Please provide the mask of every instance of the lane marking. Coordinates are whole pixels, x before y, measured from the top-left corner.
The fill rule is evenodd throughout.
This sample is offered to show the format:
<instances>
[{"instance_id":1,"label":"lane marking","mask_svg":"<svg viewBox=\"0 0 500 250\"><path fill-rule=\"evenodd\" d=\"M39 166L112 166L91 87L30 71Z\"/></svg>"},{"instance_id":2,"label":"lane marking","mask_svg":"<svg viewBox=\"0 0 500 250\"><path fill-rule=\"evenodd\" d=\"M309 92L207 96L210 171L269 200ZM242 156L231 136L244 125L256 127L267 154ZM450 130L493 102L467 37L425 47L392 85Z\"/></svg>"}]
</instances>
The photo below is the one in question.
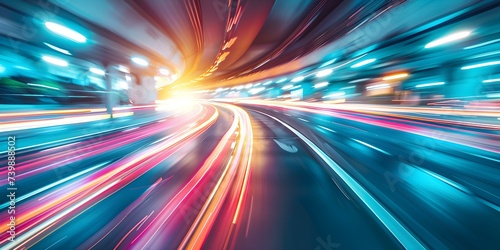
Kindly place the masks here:
<instances>
[{"instance_id":1,"label":"lane marking","mask_svg":"<svg viewBox=\"0 0 500 250\"><path fill-rule=\"evenodd\" d=\"M50 248L58 243L66 238L68 236L64 236L64 237L60 239L54 243L50 245L50 246L45 249L46 250Z\"/></svg>"},{"instance_id":2,"label":"lane marking","mask_svg":"<svg viewBox=\"0 0 500 250\"><path fill-rule=\"evenodd\" d=\"M317 126L325 130L335 133L337 133L337 132L333 130L320 125Z\"/></svg>"},{"instance_id":3,"label":"lane marking","mask_svg":"<svg viewBox=\"0 0 500 250\"><path fill-rule=\"evenodd\" d=\"M372 145L362 141L355 139L351 139L357 142L373 149L387 155L391 155L391 154L383 150Z\"/></svg>"},{"instance_id":4,"label":"lane marking","mask_svg":"<svg viewBox=\"0 0 500 250\"><path fill-rule=\"evenodd\" d=\"M285 143L279 141L275 139L272 140L279 146L279 147L285 151L290 153L294 153L298 152L298 148L292 145L289 145Z\"/></svg>"},{"instance_id":5,"label":"lane marking","mask_svg":"<svg viewBox=\"0 0 500 250\"><path fill-rule=\"evenodd\" d=\"M272 116L262 112L256 111L275 120L294 133L307 145L329 166L334 170L337 174L351 189L360 199L386 227L403 246L406 249L426 249L412 233L407 229L389 212L360 184L316 145L301 133L286 123Z\"/></svg>"},{"instance_id":6,"label":"lane marking","mask_svg":"<svg viewBox=\"0 0 500 250\"><path fill-rule=\"evenodd\" d=\"M500 162L500 160L496 159L481 155L473 153L468 153L471 155L485 159L497 162Z\"/></svg>"},{"instance_id":7,"label":"lane marking","mask_svg":"<svg viewBox=\"0 0 500 250\"><path fill-rule=\"evenodd\" d=\"M248 221L246 229L245 237L248 237L249 227L251 222L251 218L253 209L253 204L254 196L252 195L250 208Z\"/></svg>"}]
</instances>

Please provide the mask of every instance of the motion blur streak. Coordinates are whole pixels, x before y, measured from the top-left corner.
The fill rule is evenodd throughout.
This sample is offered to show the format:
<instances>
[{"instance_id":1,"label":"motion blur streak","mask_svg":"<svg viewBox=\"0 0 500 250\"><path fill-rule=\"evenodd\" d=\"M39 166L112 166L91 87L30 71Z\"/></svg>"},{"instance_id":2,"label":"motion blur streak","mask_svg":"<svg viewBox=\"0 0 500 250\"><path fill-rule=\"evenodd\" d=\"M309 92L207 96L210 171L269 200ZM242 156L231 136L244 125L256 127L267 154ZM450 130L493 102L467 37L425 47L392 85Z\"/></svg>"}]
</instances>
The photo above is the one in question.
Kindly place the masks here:
<instances>
[{"instance_id":1,"label":"motion blur streak","mask_svg":"<svg viewBox=\"0 0 500 250\"><path fill-rule=\"evenodd\" d=\"M210 195L188 233L179 247L179 249L201 249L214 223L222 208L223 201L229 193L231 187L241 190L235 194L238 196L231 198L233 205L237 199L236 211L231 212L225 210L224 217L234 213L231 228L236 224L241 207L246 195L246 191L250 175L250 171L253 143L253 135L249 116L243 109L228 105L222 105L220 106L230 108L233 112L235 116L235 123L232 125L237 125L237 131L231 131L237 138L231 157L214 189ZM227 234L227 240L222 248L227 248L228 241L233 230L226 232L222 231L221 234ZM240 177L233 176L238 172Z\"/></svg>"},{"instance_id":2,"label":"motion blur streak","mask_svg":"<svg viewBox=\"0 0 500 250\"><path fill-rule=\"evenodd\" d=\"M498 135L489 135L488 138L481 138L479 141L476 136L472 136L467 134L456 133L462 131L460 128L449 128L449 131L440 131L438 137L435 131L440 128L444 128L441 123L475 128L476 127L498 130L499 126L497 125L470 123L464 123L460 121L443 121L439 119L427 118L409 117L413 120L432 121L437 125L430 124L426 127L420 126L423 123L405 123L401 120L392 119L394 115L372 116L360 115L356 112L346 113L338 112L337 108L327 108L323 105L319 106L312 104L295 104L271 102L264 102L260 101L255 103L256 104L271 107L277 107L325 115L332 116L359 122L398 130L425 136L439 140L444 140L467 146L489 151L495 153L500 153L500 148L496 141L500 138ZM468 114L474 117L474 111ZM481 132L475 132L475 134L481 134ZM245 103L253 103L255 102L242 102Z\"/></svg>"},{"instance_id":3,"label":"motion blur streak","mask_svg":"<svg viewBox=\"0 0 500 250\"><path fill-rule=\"evenodd\" d=\"M87 206L93 206L101 200L115 192L142 175L169 155L175 152L180 143L185 145L198 134L205 130L214 123L218 116L217 110L209 116L197 126L183 130L173 136L164 142L154 145L137 155L130 156L108 166L104 169L93 173L91 175L64 186L50 194L51 199L44 198L42 202L29 202L25 205L30 211L16 218L24 226L18 231L23 233L19 240L6 245L7 248L22 247L28 244L32 241L40 240L39 236L46 237L49 232L48 230L56 225L55 223L66 216L74 216L77 211L82 211ZM7 231L7 226L2 226L1 229ZM63 192L63 190L72 190L69 192ZM8 218L3 218L2 221L6 220ZM4 239L2 243L8 240Z\"/></svg>"},{"instance_id":4,"label":"motion blur streak","mask_svg":"<svg viewBox=\"0 0 500 250\"><path fill-rule=\"evenodd\" d=\"M74 1L40 0L0 0L0 191L0 249L66 250L70 249L219 250L448 249L500 249L500 0L96 0Z\"/></svg>"}]
</instances>

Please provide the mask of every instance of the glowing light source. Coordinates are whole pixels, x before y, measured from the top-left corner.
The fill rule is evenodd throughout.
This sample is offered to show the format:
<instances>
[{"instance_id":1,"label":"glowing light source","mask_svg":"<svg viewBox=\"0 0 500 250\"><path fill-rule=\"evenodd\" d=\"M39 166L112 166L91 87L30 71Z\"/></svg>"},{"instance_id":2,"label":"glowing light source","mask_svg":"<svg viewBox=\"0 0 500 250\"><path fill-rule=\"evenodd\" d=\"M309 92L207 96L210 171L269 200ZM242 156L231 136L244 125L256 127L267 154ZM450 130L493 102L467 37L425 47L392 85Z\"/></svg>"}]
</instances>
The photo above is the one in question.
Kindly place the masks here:
<instances>
[{"instance_id":1,"label":"glowing light source","mask_svg":"<svg viewBox=\"0 0 500 250\"><path fill-rule=\"evenodd\" d=\"M90 68L89 71L95 74L100 75L105 75L105 71L101 69L97 68Z\"/></svg>"},{"instance_id":2,"label":"glowing light source","mask_svg":"<svg viewBox=\"0 0 500 250\"><path fill-rule=\"evenodd\" d=\"M138 57L133 57L131 60L136 64L141 66L146 67L149 65L149 62L145 59Z\"/></svg>"},{"instance_id":3,"label":"glowing light source","mask_svg":"<svg viewBox=\"0 0 500 250\"><path fill-rule=\"evenodd\" d=\"M265 87L261 87L257 88L254 88L249 90L248 92L251 94L257 94L265 90Z\"/></svg>"},{"instance_id":4,"label":"glowing light source","mask_svg":"<svg viewBox=\"0 0 500 250\"><path fill-rule=\"evenodd\" d=\"M129 74L130 72L128 68L122 65L118 65L117 69L121 72Z\"/></svg>"},{"instance_id":5,"label":"glowing light source","mask_svg":"<svg viewBox=\"0 0 500 250\"><path fill-rule=\"evenodd\" d=\"M304 80L304 77L302 76L298 76L300 77L297 77L291 80L293 82L299 82Z\"/></svg>"},{"instance_id":6,"label":"glowing light source","mask_svg":"<svg viewBox=\"0 0 500 250\"><path fill-rule=\"evenodd\" d=\"M484 80L481 82L485 83L500 82L500 78L495 78L497 79L492 79Z\"/></svg>"},{"instance_id":7,"label":"glowing light source","mask_svg":"<svg viewBox=\"0 0 500 250\"><path fill-rule=\"evenodd\" d=\"M351 89L355 88L355 86L348 86L346 87L340 88L340 90L344 90Z\"/></svg>"},{"instance_id":8,"label":"glowing light source","mask_svg":"<svg viewBox=\"0 0 500 250\"><path fill-rule=\"evenodd\" d=\"M433 41L425 45L425 48L430 48L438 46L455 41L465 38L469 36L471 32L469 31L461 31L463 32L458 32L441 38Z\"/></svg>"},{"instance_id":9,"label":"glowing light source","mask_svg":"<svg viewBox=\"0 0 500 250\"><path fill-rule=\"evenodd\" d=\"M500 61L491 61L493 62L489 62L477 64L465 66L460 69L462 70L466 70L478 68L485 67L489 66L498 65L500 64Z\"/></svg>"},{"instance_id":10,"label":"glowing light source","mask_svg":"<svg viewBox=\"0 0 500 250\"><path fill-rule=\"evenodd\" d=\"M54 50L67 55L72 55L69 51L55 46L48 43L44 43L45 45Z\"/></svg>"},{"instance_id":11,"label":"glowing light source","mask_svg":"<svg viewBox=\"0 0 500 250\"><path fill-rule=\"evenodd\" d=\"M493 40L492 40L482 43L466 47L463 49L466 50L476 48L484 46L495 43L500 42L500 39L495 39Z\"/></svg>"},{"instance_id":12,"label":"glowing light source","mask_svg":"<svg viewBox=\"0 0 500 250\"><path fill-rule=\"evenodd\" d=\"M43 60L51 64L57 65L59 66L66 67L68 66L68 62L64 60L57 58L49 56L42 56L42 60Z\"/></svg>"},{"instance_id":13,"label":"glowing light source","mask_svg":"<svg viewBox=\"0 0 500 250\"><path fill-rule=\"evenodd\" d=\"M60 90L60 89L55 87L39 84L27 83L27 85L33 86L46 88L56 90Z\"/></svg>"},{"instance_id":14,"label":"glowing light source","mask_svg":"<svg viewBox=\"0 0 500 250\"><path fill-rule=\"evenodd\" d=\"M391 75L383 78L384 81L391 80L399 79L404 78L405 78L409 75L406 73L401 73L399 74Z\"/></svg>"},{"instance_id":15,"label":"glowing light source","mask_svg":"<svg viewBox=\"0 0 500 250\"><path fill-rule=\"evenodd\" d=\"M159 70L160 74L167 76L171 73L170 72L168 69L164 68L160 68Z\"/></svg>"},{"instance_id":16,"label":"glowing light source","mask_svg":"<svg viewBox=\"0 0 500 250\"><path fill-rule=\"evenodd\" d=\"M390 87L390 85L386 83L382 83L384 84L380 84L372 85L365 88L370 91L370 90L385 89Z\"/></svg>"},{"instance_id":17,"label":"glowing light source","mask_svg":"<svg viewBox=\"0 0 500 250\"><path fill-rule=\"evenodd\" d=\"M345 94L345 92L341 91L343 92L335 92L327 95L322 98L325 98L340 97L344 96Z\"/></svg>"},{"instance_id":18,"label":"glowing light source","mask_svg":"<svg viewBox=\"0 0 500 250\"><path fill-rule=\"evenodd\" d=\"M377 60L373 58L372 59L368 59L355 64L350 67L352 68L357 68L371 63Z\"/></svg>"},{"instance_id":19,"label":"glowing light source","mask_svg":"<svg viewBox=\"0 0 500 250\"><path fill-rule=\"evenodd\" d=\"M360 79L354 80L347 82L350 83L356 83L366 81L371 80L371 78L364 78Z\"/></svg>"},{"instance_id":20,"label":"glowing light source","mask_svg":"<svg viewBox=\"0 0 500 250\"><path fill-rule=\"evenodd\" d=\"M322 77L330 75L333 71L332 69L328 69L320 71L316 74L316 77Z\"/></svg>"},{"instance_id":21,"label":"glowing light source","mask_svg":"<svg viewBox=\"0 0 500 250\"><path fill-rule=\"evenodd\" d=\"M271 80L269 81L268 81L262 84L264 85L268 85L273 83L273 81Z\"/></svg>"},{"instance_id":22,"label":"glowing light source","mask_svg":"<svg viewBox=\"0 0 500 250\"><path fill-rule=\"evenodd\" d=\"M322 64L320 67L324 67L332 64L338 59L336 58L333 59L328 61Z\"/></svg>"},{"instance_id":23,"label":"glowing light source","mask_svg":"<svg viewBox=\"0 0 500 250\"><path fill-rule=\"evenodd\" d=\"M275 82L278 83L282 83L288 80L286 79L288 78L283 78Z\"/></svg>"},{"instance_id":24,"label":"glowing light source","mask_svg":"<svg viewBox=\"0 0 500 250\"><path fill-rule=\"evenodd\" d=\"M322 83L318 83L314 85L314 88L320 88L328 86L329 82L320 82Z\"/></svg>"},{"instance_id":25,"label":"glowing light source","mask_svg":"<svg viewBox=\"0 0 500 250\"><path fill-rule=\"evenodd\" d=\"M284 90L288 90L294 87L294 85L287 85L281 88Z\"/></svg>"},{"instance_id":26,"label":"glowing light source","mask_svg":"<svg viewBox=\"0 0 500 250\"><path fill-rule=\"evenodd\" d=\"M128 83L124 81L120 81L119 83L118 81L118 85L120 89L127 89L129 88L129 84Z\"/></svg>"},{"instance_id":27,"label":"glowing light source","mask_svg":"<svg viewBox=\"0 0 500 250\"><path fill-rule=\"evenodd\" d=\"M430 83L420 84L416 85L416 88L420 88L425 87L436 86L443 85L446 83L444 82L436 82L434 83Z\"/></svg>"},{"instance_id":28,"label":"glowing light source","mask_svg":"<svg viewBox=\"0 0 500 250\"><path fill-rule=\"evenodd\" d=\"M59 24L51 22L45 22L45 26L51 31L70 40L80 43L85 43L87 39L86 38L86 37L79 33L73 30Z\"/></svg>"}]
</instances>

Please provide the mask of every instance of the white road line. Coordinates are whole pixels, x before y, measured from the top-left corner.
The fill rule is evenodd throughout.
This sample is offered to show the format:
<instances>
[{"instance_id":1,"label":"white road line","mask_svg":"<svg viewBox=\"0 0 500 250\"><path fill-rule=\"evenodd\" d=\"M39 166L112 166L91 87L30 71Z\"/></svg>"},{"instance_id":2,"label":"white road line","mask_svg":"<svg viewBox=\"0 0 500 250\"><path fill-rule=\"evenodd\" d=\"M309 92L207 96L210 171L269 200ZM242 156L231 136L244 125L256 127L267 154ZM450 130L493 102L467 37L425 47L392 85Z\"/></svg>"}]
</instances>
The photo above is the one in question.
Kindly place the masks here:
<instances>
[{"instance_id":1,"label":"white road line","mask_svg":"<svg viewBox=\"0 0 500 250\"><path fill-rule=\"evenodd\" d=\"M50 248L58 243L67 237L68 236L64 236L64 237L60 239L54 243L50 245L50 246L45 249L46 250Z\"/></svg>"},{"instance_id":2,"label":"white road line","mask_svg":"<svg viewBox=\"0 0 500 250\"><path fill-rule=\"evenodd\" d=\"M245 237L247 237L248 236L249 228L251 220L252 213L253 207L253 200L254 196L252 195L250 208L248 221L246 229Z\"/></svg>"},{"instance_id":3,"label":"white road line","mask_svg":"<svg viewBox=\"0 0 500 250\"><path fill-rule=\"evenodd\" d=\"M415 236L407 229L388 211L360 184L316 145L301 133L289 125L278 119L265 113L256 111L275 120L280 123L294 133L305 143L327 164L334 170L337 174L352 190L360 199L373 213L386 227L403 246L406 249L426 249Z\"/></svg>"},{"instance_id":4,"label":"white road line","mask_svg":"<svg viewBox=\"0 0 500 250\"><path fill-rule=\"evenodd\" d=\"M484 156L472 153L468 153L471 155L485 159L497 162L500 162L500 160Z\"/></svg>"},{"instance_id":5,"label":"white road line","mask_svg":"<svg viewBox=\"0 0 500 250\"><path fill-rule=\"evenodd\" d=\"M333 130L320 125L317 126L325 130L335 133L337 133L337 132Z\"/></svg>"},{"instance_id":6,"label":"white road line","mask_svg":"<svg viewBox=\"0 0 500 250\"><path fill-rule=\"evenodd\" d=\"M391 154L383 150L372 145L362 141L354 139L351 139L357 142L373 149L380 152L385 154L387 155L391 155Z\"/></svg>"},{"instance_id":7,"label":"white road line","mask_svg":"<svg viewBox=\"0 0 500 250\"><path fill-rule=\"evenodd\" d=\"M127 132L135 130L139 128L140 127L136 127L129 129L121 131L123 132Z\"/></svg>"}]
</instances>

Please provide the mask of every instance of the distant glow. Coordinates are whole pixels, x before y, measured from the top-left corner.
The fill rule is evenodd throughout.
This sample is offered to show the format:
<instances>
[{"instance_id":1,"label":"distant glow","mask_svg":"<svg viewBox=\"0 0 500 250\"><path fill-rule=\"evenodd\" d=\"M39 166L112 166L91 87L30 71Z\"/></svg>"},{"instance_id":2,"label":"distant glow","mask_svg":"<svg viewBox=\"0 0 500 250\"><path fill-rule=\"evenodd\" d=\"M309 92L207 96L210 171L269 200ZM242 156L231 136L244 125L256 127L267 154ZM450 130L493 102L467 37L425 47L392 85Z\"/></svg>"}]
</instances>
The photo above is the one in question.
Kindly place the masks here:
<instances>
[{"instance_id":1,"label":"distant glow","mask_svg":"<svg viewBox=\"0 0 500 250\"><path fill-rule=\"evenodd\" d=\"M72 55L69 51L55 46L47 43L43 43L47 46L52 49L67 55Z\"/></svg>"},{"instance_id":2,"label":"distant glow","mask_svg":"<svg viewBox=\"0 0 500 250\"><path fill-rule=\"evenodd\" d=\"M465 38L469 36L471 32L469 31L462 31L464 32L460 32L449 35L433 41L424 46L426 47L424 48L430 48L442 45L448 43Z\"/></svg>"},{"instance_id":3,"label":"distant glow","mask_svg":"<svg viewBox=\"0 0 500 250\"><path fill-rule=\"evenodd\" d=\"M118 65L117 69L122 72L125 73L129 74L130 72L128 68L122 65Z\"/></svg>"},{"instance_id":4,"label":"distant glow","mask_svg":"<svg viewBox=\"0 0 500 250\"><path fill-rule=\"evenodd\" d=\"M328 86L329 82L320 82L322 83L318 83L314 85L314 88L320 88Z\"/></svg>"},{"instance_id":5,"label":"distant glow","mask_svg":"<svg viewBox=\"0 0 500 250\"><path fill-rule=\"evenodd\" d=\"M131 60L138 65L146 67L149 65L149 62L146 60L142 58L137 57L133 57Z\"/></svg>"},{"instance_id":6,"label":"distant glow","mask_svg":"<svg viewBox=\"0 0 500 250\"><path fill-rule=\"evenodd\" d=\"M275 82L278 83L282 83L288 80L286 79L288 78L283 78Z\"/></svg>"},{"instance_id":7,"label":"distant glow","mask_svg":"<svg viewBox=\"0 0 500 250\"><path fill-rule=\"evenodd\" d=\"M57 58L49 56L42 56L42 60L43 60L51 64L57 65L59 66L66 67L68 66L68 62L64 60Z\"/></svg>"},{"instance_id":8,"label":"distant glow","mask_svg":"<svg viewBox=\"0 0 500 250\"><path fill-rule=\"evenodd\" d=\"M159 70L160 74L167 76L171 73L170 72L169 70L164 68L160 68Z\"/></svg>"},{"instance_id":9,"label":"distant glow","mask_svg":"<svg viewBox=\"0 0 500 250\"><path fill-rule=\"evenodd\" d=\"M320 71L316 74L316 77L322 77L330 75L333 71L332 69L328 69Z\"/></svg>"},{"instance_id":10,"label":"distant glow","mask_svg":"<svg viewBox=\"0 0 500 250\"><path fill-rule=\"evenodd\" d=\"M284 90L288 90L294 87L294 85L287 85L281 88Z\"/></svg>"},{"instance_id":11,"label":"distant glow","mask_svg":"<svg viewBox=\"0 0 500 250\"><path fill-rule=\"evenodd\" d=\"M371 58L373 59L368 59L361 62L355 64L350 67L352 68L357 68L371 63L377 60L375 59Z\"/></svg>"},{"instance_id":12,"label":"distant glow","mask_svg":"<svg viewBox=\"0 0 500 250\"><path fill-rule=\"evenodd\" d=\"M268 85L273 83L273 81L271 80L269 81L268 81L262 84L264 85Z\"/></svg>"},{"instance_id":13,"label":"distant glow","mask_svg":"<svg viewBox=\"0 0 500 250\"><path fill-rule=\"evenodd\" d=\"M385 89L390 87L390 85L386 83L382 83L384 84L380 84L372 85L365 88L368 90L372 90Z\"/></svg>"},{"instance_id":14,"label":"distant glow","mask_svg":"<svg viewBox=\"0 0 500 250\"><path fill-rule=\"evenodd\" d=\"M356 83L366 81L371 80L371 78L363 78L361 79L353 80L347 83Z\"/></svg>"},{"instance_id":15,"label":"distant glow","mask_svg":"<svg viewBox=\"0 0 500 250\"><path fill-rule=\"evenodd\" d=\"M245 87L243 86L238 86L237 85L236 90L241 90Z\"/></svg>"},{"instance_id":16,"label":"distant glow","mask_svg":"<svg viewBox=\"0 0 500 250\"><path fill-rule=\"evenodd\" d=\"M253 84L247 84L246 86L245 84L245 89L249 89L253 87Z\"/></svg>"},{"instance_id":17,"label":"distant glow","mask_svg":"<svg viewBox=\"0 0 500 250\"><path fill-rule=\"evenodd\" d=\"M500 42L500 39L496 39L482 43L466 47L463 49L466 50L471 49L484 46L495 43Z\"/></svg>"},{"instance_id":18,"label":"distant glow","mask_svg":"<svg viewBox=\"0 0 500 250\"><path fill-rule=\"evenodd\" d=\"M5 70L5 66L4 68L1 64L0 67L0 73L3 73Z\"/></svg>"},{"instance_id":19,"label":"distant glow","mask_svg":"<svg viewBox=\"0 0 500 250\"><path fill-rule=\"evenodd\" d=\"M484 83L485 83L500 82L500 78L495 78L497 79L490 79L482 81Z\"/></svg>"},{"instance_id":20,"label":"distant glow","mask_svg":"<svg viewBox=\"0 0 500 250\"><path fill-rule=\"evenodd\" d=\"M251 94L257 94L265 90L265 87L261 87L257 88L254 88L249 90L248 92Z\"/></svg>"},{"instance_id":21,"label":"distant glow","mask_svg":"<svg viewBox=\"0 0 500 250\"><path fill-rule=\"evenodd\" d=\"M500 61L491 61L493 62L489 62L478 64L465 66L460 69L462 70L466 70L478 68L490 66L496 65L500 64Z\"/></svg>"},{"instance_id":22,"label":"distant glow","mask_svg":"<svg viewBox=\"0 0 500 250\"><path fill-rule=\"evenodd\" d=\"M383 78L384 81L398 79L405 78L409 75L406 73L400 73L402 74L397 74L388 76Z\"/></svg>"},{"instance_id":23,"label":"distant glow","mask_svg":"<svg viewBox=\"0 0 500 250\"><path fill-rule=\"evenodd\" d=\"M86 37L79 33L62 25L51 22L45 22L45 26L51 31L70 40L80 43L85 43L87 39L86 38Z\"/></svg>"},{"instance_id":24,"label":"distant glow","mask_svg":"<svg viewBox=\"0 0 500 250\"><path fill-rule=\"evenodd\" d=\"M320 67L324 67L332 64L338 59L336 58L333 59L328 61L322 64Z\"/></svg>"},{"instance_id":25,"label":"distant glow","mask_svg":"<svg viewBox=\"0 0 500 250\"><path fill-rule=\"evenodd\" d=\"M91 72L95 74L101 75L105 75L105 71L101 69L95 68L91 68L89 69L90 71Z\"/></svg>"},{"instance_id":26,"label":"distant glow","mask_svg":"<svg viewBox=\"0 0 500 250\"><path fill-rule=\"evenodd\" d=\"M299 82L304 80L304 77L302 76L298 76L300 77L297 77L291 80L291 82Z\"/></svg>"},{"instance_id":27,"label":"distant glow","mask_svg":"<svg viewBox=\"0 0 500 250\"><path fill-rule=\"evenodd\" d=\"M126 75L125 78L126 81L131 81L132 80L130 76L128 75Z\"/></svg>"},{"instance_id":28,"label":"distant glow","mask_svg":"<svg viewBox=\"0 0 500 250\"><path fill-rule=\"evenodd\" d=\"M436 82L434 83L429 83L416 85L417 88L427 87L434 86L443 85L446 83L444 82Z\"/></svg>"},{"instance_id":29,"label":"distant glow","mask_svg":"<svg viewBox=\"0 0 500 250\"><path fill-rule=\"evenodd\" d=\"M345 94L345 92L336 92L329 94L323 97L324 98L340 97L343 97Z\"/></svg>"},{"instance_id":30,"label":"distant glow","mask_svg":"<svg viewBox=\"0 0 500 250\"><path fill-rule=\"evenodd\" d=\"M59 88L48 86L40 84L27 83L27 85L33 86L46 88L56 90L60 90Z\"/></svg>"}]
</instances>

